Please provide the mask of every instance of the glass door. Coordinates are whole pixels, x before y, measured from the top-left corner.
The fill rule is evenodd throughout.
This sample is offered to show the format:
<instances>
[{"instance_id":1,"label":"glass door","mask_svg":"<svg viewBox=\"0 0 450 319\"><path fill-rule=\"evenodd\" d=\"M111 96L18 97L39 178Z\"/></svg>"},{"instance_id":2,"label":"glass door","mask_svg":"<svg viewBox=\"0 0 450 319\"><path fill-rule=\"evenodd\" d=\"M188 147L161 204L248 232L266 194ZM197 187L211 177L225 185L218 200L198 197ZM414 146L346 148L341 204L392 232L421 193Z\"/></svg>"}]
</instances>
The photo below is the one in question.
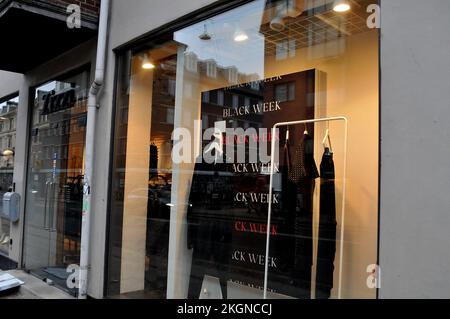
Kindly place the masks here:
<instances>
[{"instance_id":1,"label":"glass door","mask_svg":"<svg viewBox=\"0 0 450 319\"><path fill-rule=\"evenodd\" d=\"M88 72L83 72L71 77L47 83L35 89L35 99L33 105L30 135L26 201L24 264L25 268L35 275L75 294L77 289L67 281L71 272L67 272L67 266L79 263L81 231L82 190L84 167L85 136L87 108L87 97L89 78Z\"/></svg>"}]
</instances>

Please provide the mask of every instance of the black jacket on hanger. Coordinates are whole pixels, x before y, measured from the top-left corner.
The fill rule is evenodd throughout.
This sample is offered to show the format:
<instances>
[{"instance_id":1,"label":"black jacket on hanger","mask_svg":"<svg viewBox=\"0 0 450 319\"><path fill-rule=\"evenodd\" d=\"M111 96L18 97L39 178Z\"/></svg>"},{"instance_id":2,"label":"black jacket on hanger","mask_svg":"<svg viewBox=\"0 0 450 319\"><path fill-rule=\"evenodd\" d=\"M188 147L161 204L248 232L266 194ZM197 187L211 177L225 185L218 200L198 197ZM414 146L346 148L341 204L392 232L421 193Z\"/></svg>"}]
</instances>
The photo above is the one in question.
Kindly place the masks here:
<instances>
[{"instance_id":1,"label":"black jacket on hanger","mask_svg":"<svg viewBox=\"0 0 450 319\"><path fill-rule=\"evenodd\" d=\"M331 153L329 148L325 148L320 167L321 172L320 187L320 215L319 228L318 251L317 263L316 284L316 299L329 299L333 285L333 281L334 263L336 251L336 229L337 225L336 216L335 187L335 170L333 158L333 153Z\"/></svg>"},{"instance_id":2,"label":"black jacket on hanger","mask_svg":"<svg viewBox=\"0 0 450 319\"><path fill-rule=\"evenodd\" d=\"M308 134L304 134L301 141L295 150L290 172L289 177L290 181L293 182L296 188L296 197L295 209L291 214L295 216L294 225L295 242L294 247L294 265L292 275L295 283L294 284L299 290L301 298L308 299L311 297L311 269L313 262L313 236L312 232L313 218L313 197L315 186L315 180L319 175L315 162L313 153L314 147L314 139Z\"/></svg>"}]
</instances>

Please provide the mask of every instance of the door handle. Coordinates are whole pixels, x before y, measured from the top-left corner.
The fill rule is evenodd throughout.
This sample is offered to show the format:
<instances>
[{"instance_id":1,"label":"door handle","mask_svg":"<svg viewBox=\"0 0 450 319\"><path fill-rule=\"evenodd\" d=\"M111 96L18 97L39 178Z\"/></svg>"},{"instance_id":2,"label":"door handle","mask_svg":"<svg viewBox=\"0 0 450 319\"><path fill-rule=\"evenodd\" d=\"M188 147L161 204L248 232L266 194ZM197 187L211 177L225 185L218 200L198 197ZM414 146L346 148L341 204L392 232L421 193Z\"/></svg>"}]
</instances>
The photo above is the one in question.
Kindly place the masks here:
<instances>
[{"instance_id":1,"label":"door handle","mask_svg":"<svg viewBox=\"0 0 450 319\"><path fill-rule=\"evenodd\" d=\"M55 207L55 202L57 199L55 193L56 182L51 182L50 187L50 194L54 194L52 195L56 198L50 199L49 207L51 207L51 209L49 212L49 225L48 227L50 232L56 232L56 225L55 219L56 221L55 214L56 214Z\"/></svg>"}]
</instances>

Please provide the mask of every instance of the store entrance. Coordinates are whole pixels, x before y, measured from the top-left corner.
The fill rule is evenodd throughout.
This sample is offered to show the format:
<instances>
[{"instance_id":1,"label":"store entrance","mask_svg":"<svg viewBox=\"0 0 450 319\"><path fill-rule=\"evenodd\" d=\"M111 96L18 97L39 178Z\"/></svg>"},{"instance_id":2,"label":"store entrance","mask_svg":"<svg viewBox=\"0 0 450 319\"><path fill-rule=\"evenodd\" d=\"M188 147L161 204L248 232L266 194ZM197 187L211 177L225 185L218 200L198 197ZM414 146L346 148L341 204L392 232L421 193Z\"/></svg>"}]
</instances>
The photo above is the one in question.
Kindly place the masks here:
<instances>
[{"instance_id":1,"label":"store entrance","mask_svg":"<svg viewBox=\"0 0 450 319\"><path fill-rule=\"evenodd\" d=\"M24 268L36 276L73 294L77 295L77 287L69 280L71 272L67 271L69 265L78 265L80 256L81 222L81 214L82 210L86 116L87 88L89 78L88 72L84 72L63 80L53 81L35 89L35 99L32 109L27 181L24 251Z\"/></svg>"}]
</instances>

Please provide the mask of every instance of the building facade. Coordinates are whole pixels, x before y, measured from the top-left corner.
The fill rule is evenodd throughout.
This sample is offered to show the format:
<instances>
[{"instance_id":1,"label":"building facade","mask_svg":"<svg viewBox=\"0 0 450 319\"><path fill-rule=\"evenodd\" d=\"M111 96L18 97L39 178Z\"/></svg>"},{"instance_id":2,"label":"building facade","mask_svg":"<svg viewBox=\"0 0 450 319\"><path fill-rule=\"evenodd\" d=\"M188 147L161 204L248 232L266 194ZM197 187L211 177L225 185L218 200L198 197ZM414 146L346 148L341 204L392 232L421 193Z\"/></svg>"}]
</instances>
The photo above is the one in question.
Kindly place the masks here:
<instances>
[{"instance_id":1,"label":"building facade","mask_svg":"<svg viewBox=\"0 0 450 319\"><path fill-rule=\"evenodd\" d=\"M104 84L99 97L95 130L89 253L88 296L95 298L299 298L304 299L447 298L448 271L447 227L450 223L446 191L450 189L446 159L449 130L444 120L449 114L445 76L450 73L448 33L450 5L446 0L419 1L331 0L181 1L110 0ZM19 220L11 220L4 211L1 215L0 270L20 268L76 296L81 249L88 96L96 68L97 30L101 1L0 1L0 33L8 37L8 49L0 52L0 172L0 195L13 191L21 195ZM79 7L80 27L69 27L73 13L76 18ZM28 19L30 25L20 27L17 18ZM43 49L34 55L28 52L38 45ZM10 33L8 26L18 26Z\"/></svg>"}]
</instances>

